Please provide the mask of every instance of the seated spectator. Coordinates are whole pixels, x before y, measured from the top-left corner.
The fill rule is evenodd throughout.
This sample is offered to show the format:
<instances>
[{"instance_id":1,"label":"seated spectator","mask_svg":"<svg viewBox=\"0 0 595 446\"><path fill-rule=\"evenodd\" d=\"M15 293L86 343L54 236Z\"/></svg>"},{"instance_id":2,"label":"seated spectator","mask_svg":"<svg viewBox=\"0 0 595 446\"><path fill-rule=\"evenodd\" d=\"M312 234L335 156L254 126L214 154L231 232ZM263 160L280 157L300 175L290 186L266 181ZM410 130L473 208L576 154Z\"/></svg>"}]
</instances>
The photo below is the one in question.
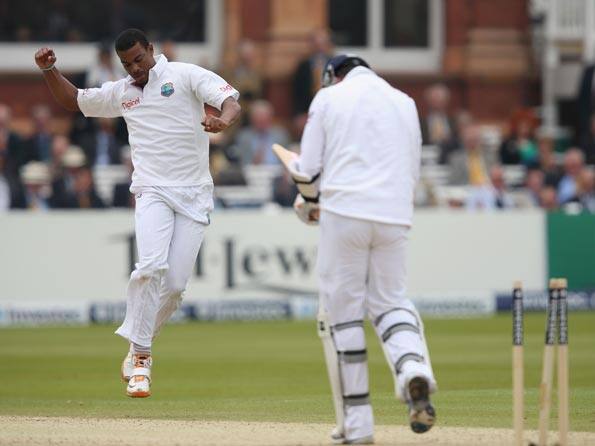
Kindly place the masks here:
<instances>
[{"instance_id":1,"label":"seated spectator","mask_svg":"<svg viewBox=\"0 0 595 446\"><path fill-rule=\"evenodd\" d=\"M558 198L560 204L564 204L575 196L577 192L577 179L584 166L584 155L578 148L572 148L567 150L564 156L564 174L560 180L557 190Z\"/></svg>"},{"instance_id":2,"label":"seated spectator","mask_svg":"<svg viewBox=\"0 0 595 446\"><path fill-rule=\"evenodd\" d=\"M449 155L452 151L456 150L459 145L456 120L449 114L448 109L450 98L450 93L447 87L442 84L434 84L425 91L426 111L421 119L421 127L423 144L430 145L435 145L440 148L439 163L444 164L448 162Z\"/></svg>"},{"instance_id":3,"label":"seated spectator","mask_svg":"<svg viewBox=\"0 0 595 446\"><path fill-rule=\"evenodd\" d=\"M466 208L469 210L475 210L482 209L486 210L501 209L506 209L514 207L514 203L507 189L504 179L504 172L501 166L495 165L490 168L490 185L475 187L471 190L466 202Z\"/></svg>"},{"instance_id":4,"label":"seated spectator","mask_svg":"<svg viewBox=\"0 0 595 446\"><path fill-rule=\"evenodd\" d=\"M209 133L209 164L211 175L216 186L244 186L247 184L240 161L234 156L230 157L226 151L227 131L215 134Z\"/></svg>"},{"instance_id":5,"label":"seated spectator","mask_svg":"<svg viewBox=\"0 0 595 446\"><path fill-rule=\"evenodd\" d=\"M112 200L112 206L122 208L135 208L135 196L129 191L132 181L132 174L134 170L131 157L131 150L129 146L125 146L122 150L122 163L128 168L128 178L126 181L120 182L114 185Z\"/></svg>"},{"instance_id":6,"label":"seated spectator","mask_svg":"<svg viewBox=\"0 0 595 446\"><path fill-rule=\"evenodd\" d=\"M284 168L280 175L274 178L272 184L272 201L283 207L292 207L298 192L298 190L288 171ZM299 151L299 147L296 143L287 148L297 153Z\"/></svg>"},{"instance_id":7,"label":"seated spectator","mask_svg":"<svg viewBox=\"0 0 595 446\"><path fill-rule=\"evenodd\" d=\"M528 205L535 207L540 207L540 195L543 188L545 184L545 175L541 170L537 169L531 169L527 171L525 182L525 188L527 193Z\"/></svg>"},{"instance_id":8,"label":"seated spectator","mask_svg":"<svg viewBox=\"0 0 595 446\"><path fill-rule=\"evenodd\" d=\"M499 152L501 164L510 165L522 164L528 167L532 167L538 164L538 152L534 134L537 122L537 120L532 112L527 110L519 110L512 115L510 126L510 133L508 138L502 142Z\"/></svg>"},{"instance_id":9,"label":"seated spectator","mask_svg":"<svg viewBox=\"0 0 595 446\"><path fill-rule=\"evenodd\" d=\"M543 181L547 185L557 187L562 175L562 173L557 163L554 148L555 142L553 137L544 132L538 135L537 143L538 151L538 166L545 176Z\"/></svg>"},{"instance_id":10,"label":"seated spectator","mask_svg":"<svg viewBox=\"0 0 595 446\"><path fill-rule=\"evenodd\" d=\"M45 211L51 209L51 195L52 191L50 186L51 180L50 170L45 163L37 161L31 161L22 167L21 172L21 179L24 186L24 191L25 208L33 210L41 210Z\"/></svg>"},{"instance_id":11,"label":"seated spectator","mask_svg":"<svg viewBox=\"0 0 595 446\"><path fill-rule=\"evenodd\" d=\"M540 204L542 208L548 211L555 211L559 209L557 192L555 187L547 185L541 190L540 197Z\"/></svg>"},{"instance_id":12,"label":"seated spectator","mask_svg":"<svg viewBox=\"0 0 595 446\"><path fill-rule=\"evenodd\" d=\"M239 131L236 137L232 151L235 157L240 160L242 165L254 164L257 165L263 164L276 165L280 164L278 160L271 150L272 144L276 143L287 146L289 142L289 136L286 130L279 126L273 125L273 107L269 102L262 100L258 100L253 103L249 111L249 126Z\"/></svg>"},{"instance_id":13,"label":"seated spectator","mask_svg":"<svg viewBox=\"0 0 595 446\"><path fill-rule=\"evenodd\" d=\"M125 74L120 65L113 62L113 54L112 46L106 43L99 46L97 52L97 58L93 65L87 70L85 84L86 88L100 87L104 83L110 81L115 81L123 78Z\"/></svg>"},{"instance_id":14,"label":"seated spectator","mask_svg":"<svg viewBox=\"0 0 595 446\"><path fill-rule=\"evenodd\" d=\"M456 185L486 186L490 184L489 174L489 170L493 162L492 157L484 149L482 144L480 131L479 127L471 125L465 128L462 138L463 147L452 152L449 158L450 174L449 184Z\"/></svg>"},{"instance_id":15,"label":"seated spectator","mask_svg":"<svg viewBox=\"0 0 595 446\"><path fill-rule=\"evenodd\" d=\"M85 135L81 138L80 143L86 155L87 162L90 166L101 165L115 165L121 163L121 154L120 152L122 144L118 139L115 132L116 120L111 118L98 118L94 120L96 131Z\"/></svg>"},{"instance_id":16,"label":"seated spectator","mask_svg":"<svg viewBox=\"0 0 595 446\"><path fill-rule=\"evenodd\" d=\"M585 161L587 164L594 165L595 163L595 113L591 115L589 123L590 122L589 131L582 135L580 142L580 148L584 153L585 157Z\"/></svg>"},{"instance_id":17,"label":"seated spectator","mask_svg":"<svg viewBox=\"0 0 595 446\"><path fill-rule=\"evenodd\" d=\"M575 203L579 205L581 210L591 213L595 213L595 169L592 167L583 167L576 179L576 194L565 203Z\"/></svg>"},{"instance_id":18,"label":"seated spectator","mask_svg":"<svg viewBox=\"0 0 595 446\"><path fill-rule=\"evenodd\" d=\"M283 207L292 207L298 193L298 191L288 171L284 169L280 175L274 178L272 183L273 193L272 201Z\"/></svg>"},{"instance_id":19,"label":"seated spectator","mask_svg":"<svg viewBox=\"0 0 595 446\"><path fill-rule=\"evenodd\" d=\"M84 166L75 170L74 177L73 192L69 198L68 196L68 203L70 208L83 209L101 209L106 207L102 200L97 193L94 184L92 171L88 166Z\"/></svg>"},{"instance_id":20,"label":"seated spectator","mask_svg":"<svg viewBox=\"0 0 595 446\"><path fill-rule=\"evenodd\" d=\"M69 139L63 136L57 136L55 139L52 152L53 155L51 167L52 177L52 196L51 200L53 208L70 208L75 207L73 196L75 195L75 179L77 171L85 166L86 159L81 147L68 145ZM66 150L63 148L66 144Z\"/></svg>"},{"instance_id":21,"label":"seated spectator","mask_svg":"<svg viewBox=\"0 0 595 446\"><path fill-rule=\"evenodd\" d=\"M36 160L46 162L50 160L51 156L51 148L53 136L51 130L51 123L52 115L48 106L44 105L37 105L32 110L32 118L34 126L34 131L31 137L26 142L27 160Z\"/></svg>"},{"instance_id":22,"label":"seated spectator","mask_svg":"<svg viewBox=\"0 0 595 446\"><path fill-rule=\"evenodd\" d=\"M4 172L7 176L14 177L18 176L18 172L20 167L29 160L25 152L25 148L19 135L12 131L10 127L11 115L11 108L4 104L0 104L0 155L3 159L3 168Z\"/></svg>"}]
</instances>

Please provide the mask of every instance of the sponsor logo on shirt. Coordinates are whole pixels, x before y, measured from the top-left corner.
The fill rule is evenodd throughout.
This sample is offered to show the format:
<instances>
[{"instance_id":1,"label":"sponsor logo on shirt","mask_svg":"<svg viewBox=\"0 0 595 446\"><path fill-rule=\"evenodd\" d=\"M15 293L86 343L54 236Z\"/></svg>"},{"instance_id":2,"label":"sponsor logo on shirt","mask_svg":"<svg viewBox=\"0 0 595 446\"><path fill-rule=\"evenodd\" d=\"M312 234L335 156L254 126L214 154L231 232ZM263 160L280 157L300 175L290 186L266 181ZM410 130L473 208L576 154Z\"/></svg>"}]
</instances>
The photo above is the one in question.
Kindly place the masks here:
<instances>
[{"instance_id":1,"label":"sponsor logo on shirt","mask_svg":"<svg viewBox=\"0 0 595 446\"><path fill-rule=\"evenodd\" d=\"M230 84L226 84L225 86L219 88L221 92L227 92L233 90L233 88Z\"/></svg>"},{"instance_id":2,"label":"sponsor logo on shirt","mask_svg":"<svg viewBox=\"0 0 595 446\"><path fill-rule=\"evenodd\" d=\"M174 87L172 82L167 82L161 86L161 95L165 97L167 97L171 96L174 92Z\"/></svg>"},{"instance_id":3,"label":"sponsor logo on shirt","mask_svg":"<svg viewBox=\"0 0 595 446\"><path fill-rule=\"evenodd\" d=\"M126 110L128 110L140 104L140 97L137 97L137 98L129 100L122 102L122 108Z\"/></svg>"}]
</instances>

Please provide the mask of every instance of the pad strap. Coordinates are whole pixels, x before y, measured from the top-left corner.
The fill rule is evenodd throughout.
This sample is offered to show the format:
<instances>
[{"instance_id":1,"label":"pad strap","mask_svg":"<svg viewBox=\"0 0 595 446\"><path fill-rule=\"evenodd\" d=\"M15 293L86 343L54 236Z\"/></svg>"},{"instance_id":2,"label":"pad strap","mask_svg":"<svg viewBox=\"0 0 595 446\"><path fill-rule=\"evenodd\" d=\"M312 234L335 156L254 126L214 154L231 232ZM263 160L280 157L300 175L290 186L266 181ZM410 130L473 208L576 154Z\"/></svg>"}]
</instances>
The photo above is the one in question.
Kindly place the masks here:
<instances>
[{"instance_id":1,"label":"pad strap","mask_svg":"<svg viewBox=\"0 0 595 446\"><path fill-rule=\"evenodd\" d=\"M332 327L333 331L339 331L350 328L359 327L363 327L364 323L363 320L353 320L355 321L351 321L337 324L333 326Z\"/></svg>"},{"instance_id":2,"label":"pad strap","mask_svg":"<svg viewBox=\"0 0 595 446\"><path fill-rule=\"evenodd\" d=\"M424 362L424 357L416 353L410 352L412 353L408 353L404 354L396 361L395 366L395 370L397 375L399 375L402 371L402 367L404 363L410 360L412 360L418 362Z\"/></svg>"},{"instance_id":3,"label":"pad strap","mask_svg":"<svg viewBox=\"0 0 595 446\"><path fill-rule=\"evenodd\" d=\"M382 335L382 342L386 342L393 334L404 331L411 331L418 334L421 332L417 326L407 322L400 322L402 323L397 323L387 328Z\"/></svg>"},{"instance_id":4,"label":"pad strap","mask_svg":"<svg viewBox=\"0 0 595 446\"><path fill-rule=\"evenodd\" d=\"M362 350L342 351L338 351L339 360L345 363L361 363L367 361L367 349Z\"/></svg>"},{"instance_id":5,"label":"pad strap","mask_svg":"<svg viewBox=\"0 0 595 446\"><path fill-rule=\"evenodd\" d=\"M343 396L343 401L346 406L357 406L366 405L370 404L369 393L364 393L366 394L350 395Z\"/></svg>"}]
</instances>

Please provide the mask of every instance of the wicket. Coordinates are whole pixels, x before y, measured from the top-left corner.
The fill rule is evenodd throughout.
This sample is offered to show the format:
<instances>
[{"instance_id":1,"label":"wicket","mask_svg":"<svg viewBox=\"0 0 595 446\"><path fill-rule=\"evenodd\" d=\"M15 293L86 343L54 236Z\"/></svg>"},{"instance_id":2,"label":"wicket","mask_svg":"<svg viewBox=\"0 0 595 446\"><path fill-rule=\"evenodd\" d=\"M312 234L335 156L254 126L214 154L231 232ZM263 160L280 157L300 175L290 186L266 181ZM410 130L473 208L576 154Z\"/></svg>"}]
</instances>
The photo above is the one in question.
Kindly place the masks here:
<instances>
[{"instance_id":1,"label":"wicket","mask_svg":"<svg viewBox=\"0 0 595 446\"><path fill-rule=\"evenodd\" d=\"M544 348L542 377L540 387L538 438L537 446L546 446L551 405L552 401L552 390L555 359L555 347L557 347L558 357L558 420L559 446L568 446L569 416L568 343L567 292L567 279L550 279L548 290L548 301L546 315L545 344ZM512 305L513 327L513 415L514 445L519 446L523 445L524 422L523 418L524 402L523 327L523 294L521 282L515 282L513 288Z\"/></svg>"}]
</instances>

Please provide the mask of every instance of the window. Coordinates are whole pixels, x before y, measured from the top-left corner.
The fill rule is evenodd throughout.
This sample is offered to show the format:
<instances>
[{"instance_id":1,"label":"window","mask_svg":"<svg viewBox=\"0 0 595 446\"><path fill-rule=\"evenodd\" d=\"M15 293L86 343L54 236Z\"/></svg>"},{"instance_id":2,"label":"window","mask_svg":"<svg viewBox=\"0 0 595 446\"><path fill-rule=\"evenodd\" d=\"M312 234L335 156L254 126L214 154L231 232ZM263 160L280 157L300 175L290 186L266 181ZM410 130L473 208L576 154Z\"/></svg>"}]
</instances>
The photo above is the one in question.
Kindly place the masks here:
<instances>
[{"instance_id":1,"label":"window","mask_svg":"<svg viewBox=\"0 0 595 446\"><path fill-rule=\"evenodd\" d=\"M419 72L438 71L441 67L444 22L443 15L443 0L328 0L329 26L333 33L333 38L339 52L351 52L360 55L375 69L382 71L415 71Z\"/></svg>"},{"instance_id":2,"label":"window","mask_svg":"<svg viewBox=\"0 0 595 446\"><path fill-rule=\"evenodd\" d=\"M127 28L139 28L145 31L152 42L156 43L156 50L159 51L159 42L172 39L176 44L176 52L180 61L216 65L220 56L223 15L223 2L219 0L116 0L48 0L41 2L37 0L0 0L0 50L3 55L3 69L9 71L20 71L35 70L31 57L41 44L50 44L56 52L61 68L67 71L84 71L95 61L97 42L113 42L118 33Z\"/></svg>"}]
</instances>

